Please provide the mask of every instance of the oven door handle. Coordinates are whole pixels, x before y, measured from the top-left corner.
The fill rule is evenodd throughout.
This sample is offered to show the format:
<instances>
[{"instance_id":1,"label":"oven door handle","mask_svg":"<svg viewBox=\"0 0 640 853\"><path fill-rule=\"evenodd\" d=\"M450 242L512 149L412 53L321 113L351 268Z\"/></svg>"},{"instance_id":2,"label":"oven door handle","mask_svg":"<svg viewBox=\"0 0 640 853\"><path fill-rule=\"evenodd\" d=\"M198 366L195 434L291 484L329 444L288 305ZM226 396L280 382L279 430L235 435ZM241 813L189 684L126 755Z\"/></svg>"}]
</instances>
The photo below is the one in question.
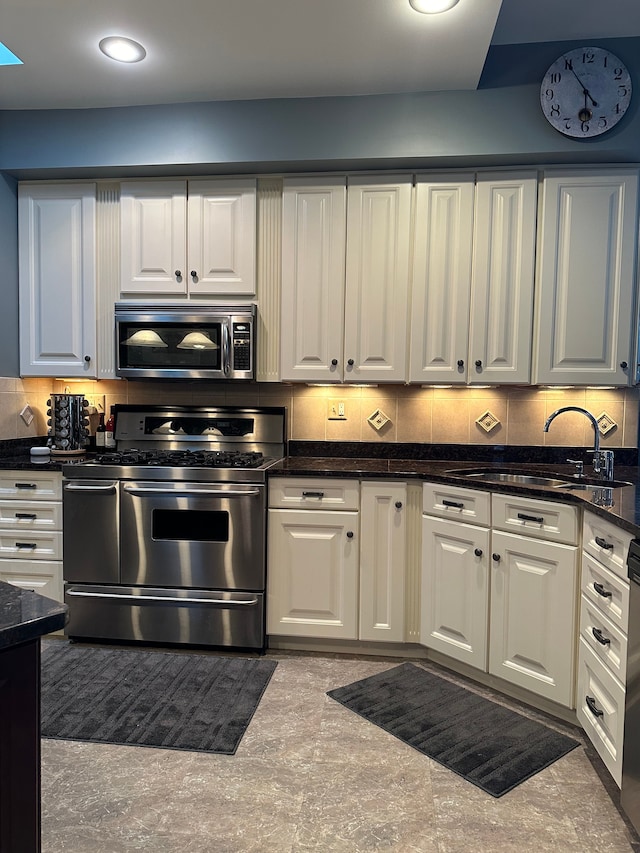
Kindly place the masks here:
<instances>
[{"instance_id":1,"label":"oven door handle","mask_svg":"<svg viewBox=\"0 0 640 853\"><path fill-rule=\"evenodd\" d=\"M70 589L66 593L67 597L78 597L101 598L116 600L126 600L143 604L149 601L184 604L190 603L201 604L210 604L230 606L254 606L259 603L257 597L245 600L206 598L175 597L165 596L143 595L144 596L122 593L88 592Z\"/></svg>"},{"instance_id":2,"label":"oven door handle","mask_svg":"<svg viewBox=\"0 0 640 853\"><path fill-rule=\"evenodd\" d=\"M130 494L142 496L148 494L162 495L169 497L178 497L189 496L193 497L206 496L214 496L220 498L231 497L260 496L260 491L258 488L245 490L219 490L213 489L191 490L187 489L179 490L170 490L160 487L141 487L124 484L123 489Z\"/></svg>"},{"instance_id":3,"label":"oven door handle","mask_svg":"<svg viewBox=\"0 0 640 853\"><path fill-rule=\"evenodd\" d=\"M115 492L117 486L117 482L112 482L102 485L83 485L76 483L64 483L64 491L77 492Z\"/></svg>"}]
</instances>

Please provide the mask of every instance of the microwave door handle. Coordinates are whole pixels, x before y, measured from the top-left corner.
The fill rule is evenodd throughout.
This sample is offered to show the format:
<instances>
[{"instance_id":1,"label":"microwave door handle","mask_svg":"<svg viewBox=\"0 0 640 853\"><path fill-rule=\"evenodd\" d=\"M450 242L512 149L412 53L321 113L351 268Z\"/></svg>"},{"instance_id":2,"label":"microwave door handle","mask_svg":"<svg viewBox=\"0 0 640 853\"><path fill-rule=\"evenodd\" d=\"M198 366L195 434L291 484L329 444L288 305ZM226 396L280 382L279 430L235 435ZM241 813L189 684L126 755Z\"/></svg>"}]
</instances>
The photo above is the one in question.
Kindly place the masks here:
<instances>
[{"instance_id":1,"label":"microwave door handle","mask_svg":"<svg viewBox=\"0 0 640 853\"><path fill-rule=\"evenodd\" d=\"M229 376L231 369L230 337L229 324L225 320L222 324L222 368L225 376Z\"/></svg>"}]
</instances>

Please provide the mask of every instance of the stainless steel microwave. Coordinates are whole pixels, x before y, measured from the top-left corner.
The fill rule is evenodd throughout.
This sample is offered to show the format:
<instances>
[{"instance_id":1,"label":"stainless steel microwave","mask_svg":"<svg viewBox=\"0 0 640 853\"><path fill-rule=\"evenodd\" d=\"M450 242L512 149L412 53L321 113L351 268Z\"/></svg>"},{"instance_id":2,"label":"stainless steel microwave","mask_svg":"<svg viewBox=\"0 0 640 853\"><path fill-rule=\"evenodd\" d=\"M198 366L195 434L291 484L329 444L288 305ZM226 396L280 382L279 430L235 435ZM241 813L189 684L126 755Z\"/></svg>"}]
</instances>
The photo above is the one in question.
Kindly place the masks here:
<instances>
[{"instance_id":1,"label":"stainless steel microwave","mask_svg":"<svg viewBox=\"0 0 640 853\"><path fill-rule=\"evenodd\" d=\"M128 378L250 380L255 378L255 350L256 308L255 304L235 305L193 305L179 304L149 305L143 303L124 302L115 304L116 362L116 375Z\"/></svg>"}]
</instances>

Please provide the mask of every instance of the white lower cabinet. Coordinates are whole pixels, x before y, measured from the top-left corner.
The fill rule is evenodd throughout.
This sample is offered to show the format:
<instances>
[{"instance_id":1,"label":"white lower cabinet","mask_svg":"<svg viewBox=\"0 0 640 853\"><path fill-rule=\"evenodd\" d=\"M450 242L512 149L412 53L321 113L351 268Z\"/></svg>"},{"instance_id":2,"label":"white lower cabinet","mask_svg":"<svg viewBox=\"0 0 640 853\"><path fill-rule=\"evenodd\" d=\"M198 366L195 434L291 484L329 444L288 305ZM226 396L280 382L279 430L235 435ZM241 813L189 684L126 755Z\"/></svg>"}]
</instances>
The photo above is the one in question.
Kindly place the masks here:
<instances>
[{"instance_id":1,"label":"white lower cabinet","mask_svg":"<svg viewBox=\"0 0 640 853\"><path fill-rule=\"evenodd\" d=\"M584 512L580 636L578 656L577 718L617 784L621 786L624 726L627 654L627 635L629 615L629 583L627 578L626 559L631 535L593 513Z\"/></svg>"},{"instance_id":2,"label":"white lower cabinet","mask_svg":"<svg viewBox=\"0 0 640 853\"><path fill-rule=\"evenodd\" d=\"M490 533L488 528L445 519L423 516L423 562L424 570L421 594L421 620L420 643L484 671L487 663L488 611L488 563L490 559Z\"/></svg>"},{"instance_id":3,"label":"white lower cabinet","mask_svg":"<svg viewBox=\"0 0 640 853\"><path fill-rule=\"evenodd\" d=\"M494 530L492 536L492 557L490 605L491 621L489 649L489 672L493 674L567 707L573 707L576 609L577 547L543 541Z\"/></svg>"},{"instance_id":4,"label":"white lower cabinet","mask_svg":"<svg viewBox=\"0 0 640 853\"><path fill-rule=\"evenodd\" d=\"M425 483L424 490L422 595L421 600L421 640L422 644L567 707L573 707L574 679L578 536L577 510L566 505ZM469 516L478 524L467 523Z\"/></svg>"},{"instance_id":5,"label":"white lower cabinet","mask_svg":"<svg viewBox=\"0 0 640 853\"><path fill-rule=\"evenodd\" d=\"M333 479L273 478L269 487L267 605L267 632L272 635L394 642L404 641L404 572L406 484L390 480L386 483Z\"/></svg>"},{"instance_id":6,"label":"white lower cabinet","mask_svg":"<svg viewBox=\"0 0 640 853\"><path fill-rule=\"evenodd\" d=\"M55 472L33 473L29 470L3 471L0 480L0 580L25 589L29 589L57 601L63 602L62 543L62 474Z\"/></svg>"}]
</instances>

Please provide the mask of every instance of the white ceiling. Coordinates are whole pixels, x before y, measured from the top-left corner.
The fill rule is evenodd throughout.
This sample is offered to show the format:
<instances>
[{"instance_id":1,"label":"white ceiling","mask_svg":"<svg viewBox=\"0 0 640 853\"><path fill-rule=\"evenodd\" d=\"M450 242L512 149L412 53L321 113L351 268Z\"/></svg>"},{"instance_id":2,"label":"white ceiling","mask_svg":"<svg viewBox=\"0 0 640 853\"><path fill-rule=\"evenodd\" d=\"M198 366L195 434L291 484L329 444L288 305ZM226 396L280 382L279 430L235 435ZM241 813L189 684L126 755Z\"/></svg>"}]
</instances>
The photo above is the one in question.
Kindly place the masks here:
<instances>
[{"instance_id":1,"label":"white ceiling","mask_svg":"<svg viewBox=\"0 0 640 853\"><path fill-rule=\"evenodd\" d=\"M83 0L0 0L0 40L24 61L24 65L0 67L0 109L76 108L178 102L476 89L490 45L614 37L640 35L640 0L460 0L457 6L443 15L420 15L404 0L109 0L99 3ZM127 66L109 60L98 51L98 41L108 35L125 35L140 41L147 49L146 61Z\"/></svg>"}]
</instances>

